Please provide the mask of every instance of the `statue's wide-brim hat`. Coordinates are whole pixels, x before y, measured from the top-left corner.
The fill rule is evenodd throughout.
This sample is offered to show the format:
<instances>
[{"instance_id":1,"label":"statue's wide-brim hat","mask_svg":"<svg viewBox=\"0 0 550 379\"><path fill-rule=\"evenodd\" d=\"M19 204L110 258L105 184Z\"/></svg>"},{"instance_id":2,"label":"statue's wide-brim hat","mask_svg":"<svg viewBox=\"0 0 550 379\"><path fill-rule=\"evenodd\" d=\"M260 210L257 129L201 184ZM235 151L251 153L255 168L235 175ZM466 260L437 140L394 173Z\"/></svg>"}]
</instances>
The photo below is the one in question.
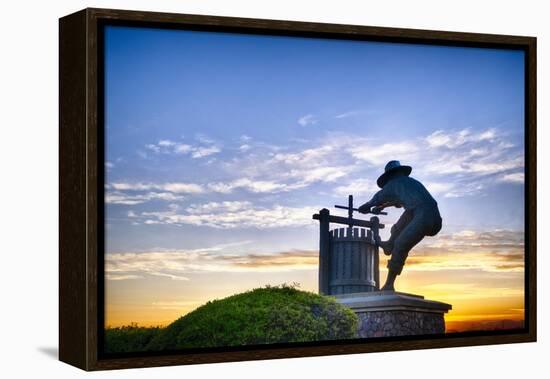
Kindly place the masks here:
<instances>
[{"instance_id":1,"label":"statue's wide-brim hat","mask_svg":"<svg viewBox=\"0 0 550 379\"><path fill-rule=\"evenodd\" d=\"M405 165L401 165L399 161L389 161L385 168L385 172L377 179L377 184L381 189L386 184L388 180L389 180L395 176L409 176L412 171L412 167Z\"/></svg>"}]
</instances>

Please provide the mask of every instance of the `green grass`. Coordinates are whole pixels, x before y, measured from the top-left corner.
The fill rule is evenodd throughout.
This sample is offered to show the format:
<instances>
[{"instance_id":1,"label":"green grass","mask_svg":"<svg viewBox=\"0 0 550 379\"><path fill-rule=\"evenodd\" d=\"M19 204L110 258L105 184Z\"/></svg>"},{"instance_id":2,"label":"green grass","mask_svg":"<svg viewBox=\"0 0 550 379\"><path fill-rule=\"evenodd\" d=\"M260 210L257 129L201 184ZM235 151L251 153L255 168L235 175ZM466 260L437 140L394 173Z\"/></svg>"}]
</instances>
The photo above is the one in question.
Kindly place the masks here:
<instances>
[{"instance_id":1,"label":"green grass","mask_svg":"<svg viewBox=\"0 0 550 379\"><path fill-rule=\"evenodd\" d=\"M106 330L106 351L111 352L176 350L190 348L198 348L300 342L351 338L355 337L357 318L353 312L337 303L333 298L299 290L294 286L283 285L281 286L260 288L207 303L163 328L142 328L136 327L112 328Z\"/></svg>"},{"instance_id":2,"label":"green grass","mask_svg":"<svg viewBox=\"0 0 550 379\"><path fill-rule=\"evenodd\" d=\"M132 325L114 328L107 328L105 331L105 353L113 353L134 352L145 351L147 346L154 337L158 335L161 329L160 327L140 327L136 324L130 324Z\"/></svg>"}]
</instances>

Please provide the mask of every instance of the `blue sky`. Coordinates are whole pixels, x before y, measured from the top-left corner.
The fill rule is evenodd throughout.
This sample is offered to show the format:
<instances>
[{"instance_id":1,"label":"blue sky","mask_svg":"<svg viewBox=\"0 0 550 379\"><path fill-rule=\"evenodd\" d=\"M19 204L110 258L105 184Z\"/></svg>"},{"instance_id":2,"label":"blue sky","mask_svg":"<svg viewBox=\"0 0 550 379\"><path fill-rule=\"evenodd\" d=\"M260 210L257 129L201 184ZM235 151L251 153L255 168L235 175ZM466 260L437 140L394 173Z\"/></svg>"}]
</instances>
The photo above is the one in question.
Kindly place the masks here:
<instances>
[{"instance_id":1,"label":"blue sky","mask_svg":"<svg viewBox=\"0 0 550 379\"><path fill-rule=\"evenodd\" d=\"M318 246L317 226L310 216L321 208L345 203L348 194L354 194L358 204L368 200L377 189L375 183L387 160L397 159L414 167L411 175L425 183L440 205L444 223L440 238L454 241L488 237L523 242L524 146L523 51L397 44L118 27L107 27L105 36L106 112L106 251L113 259L110 278L115 282L155 276L185 280L209 265L217 265L216 256L252 262L259 257L282 260L292 256L312 269L308 256ZM179 254L188 263L122 266L123 254L167 253ZM391 226L401 212L393 210L382 221Z\"/></svg>"}]
</instances>

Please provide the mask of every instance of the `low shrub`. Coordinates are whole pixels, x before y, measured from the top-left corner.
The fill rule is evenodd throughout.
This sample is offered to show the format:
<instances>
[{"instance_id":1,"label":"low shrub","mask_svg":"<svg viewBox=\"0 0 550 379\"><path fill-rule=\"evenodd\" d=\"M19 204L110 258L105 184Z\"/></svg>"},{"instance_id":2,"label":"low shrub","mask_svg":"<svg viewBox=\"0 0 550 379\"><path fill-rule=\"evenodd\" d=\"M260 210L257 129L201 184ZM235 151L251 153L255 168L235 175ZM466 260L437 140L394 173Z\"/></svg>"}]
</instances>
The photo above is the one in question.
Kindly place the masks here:
<instances>
[{"instance_id":1,"label":"low shrub","mask_svg":"<svg viewBox=\"0 0 550 379\"><path fill-rule=\"evenodd\" d=\"M157 333L146 347L147 350L177 350L182 349L298 342L353 338L356 332L357 317L351 310L339 304L332 298L300 290L293 286L283 285L283 286L259 288L219 300L209 302L177 320Z\"/></svg>"}]
</instances>

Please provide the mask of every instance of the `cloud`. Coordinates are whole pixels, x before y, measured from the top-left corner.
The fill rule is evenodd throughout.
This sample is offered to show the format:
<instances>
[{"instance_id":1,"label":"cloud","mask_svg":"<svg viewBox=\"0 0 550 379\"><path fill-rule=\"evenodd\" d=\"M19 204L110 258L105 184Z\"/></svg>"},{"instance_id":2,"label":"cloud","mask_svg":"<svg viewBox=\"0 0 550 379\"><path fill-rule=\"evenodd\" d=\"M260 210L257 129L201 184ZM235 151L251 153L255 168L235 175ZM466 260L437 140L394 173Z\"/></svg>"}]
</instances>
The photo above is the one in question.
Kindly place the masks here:
<instances>
[{"instance_id":1,"label":"cloud","mask_svg":"<svg viewBox=\"0 0 550 379\"><path fill-rule=\"evenodd\" d=\"M225 170L228 175L238 173L241 177L230 181L209 183L207 186L211 191L228 194L238 189L243 189L253 193L279 193L304 188L315 183L332 183L348 175L354 170L354 166L349 164L349 158L335 153L336 145L332 144L325 144L314 148L308 148L301 150L289 152L282 152L269 148L248 154L244 154L230 161L222 162L220 166Z\"/></svg>"},{"instance_id":2,"label":"cloud","mask_svg":"<svg viewBox=\"0 0 550 379\"><path fill-rule=\"evenodd\" d=\"M452 183L436 182L425 182L424 185L432 195L447 194L449 194L451 190L452 190L454 186Z\"/></svg>"},{"instance_id":3,"label":"cloud","mask_svg":"<svg viewBox=\"0 0 550 379\"><path fill-rule=\"evenodd\" d=\"M119 191L141 191L158 190L179 193L195 194L204 192L204 188L200 184L177 182L172 182L159 184L151 183L143 183L139 182L135 183L121 182L114 182L109 184L109 187Z\"/></svg>"},{"instance_id":4,"label":"cloud","mask_svg":"<svg viewBox=\"0 0 550 379\"><path fill-rule=\"evenodd\" d=\"M451 182L431 182L425 183L426 187L432 194L446 198L456 198L476 195L482 193L489 184L484 181L475 181L470 178L456 178Z\"/></svg>"},{"instance_id":5,"label":"cloud","mask_svg":"<svg viewBox=\"0 0 550 379\"><path fill-rule=\"evenodd\" d=\"M310 217L321 207L288 207L275 204L270 207L256 206L249 202L225 201L227 202L212 202L204 204L191 205L183 211L176 209L170 209L165 211L147 212L140 213L140 220L135 222L146 223L150 222L174 225L187 225L206 226L220 229L253 228L264 229L295 226L306 226L315 224Z\"/></svg>"},{"instance_id":6,"label":"cloud","mask_svg":"<svg viewBox=\"0 0 550 379\"><path fill-rule=\"evenodd\" d=\"M191 156L193 158L200 158L208 156L214 154L218 153L222 150L216 146L211 146L207 147L200 147L194 148L192 153Z\"/></svg>"},{"instance_id":7,"label":"cloud","mask_svg":"<svg viewBox=\"0 0 550 379\"><path fill-rule=\"evenodd\" d=\"M302 148L274 146L253 140L247 135L239 136L235 150L240 152L231 159L219 160L217 165L209 169L227 179L220 181L208 181L201 183L149 183L121 181L112 183L112 190L119 191L108 195L110 203L131 205L140 204L149 199L170 199L168 195L146 195L151 192L160 193L171 192L176 195L216 193L226 195L239 191L245 191L252 194L274 194L303 189L316 184L325 184L317 190L338 195L367 195L379 190L373 183L389 159L399 159L402 163L413 166L413 176L421 180L432 194L440 198L455 198L482 194L486 189L501 183L523 183L522 171L524 166L523 149L508 141L508 137L495 127L475 132L469 129L453 131L436 130L424 136L393 141L373 139L344 133L331 133L315 141L302 141L298 144ZM162 138L152 149L160 153L167 151L177 154L178 149L192 157L204 157L221 151L215 142L207 137L199 135L195 139L202 145L198 147L184 144ZM138 195L132 191L147 192Z\"/></svg>"},{"instance_id":8,"label":"cloud","mask_svg":"<svg viewBox=\"0 0 550 379\"><path fill-rule=\"evenodd\" d=\"M334 193L341 196L346 196L351 194L357 196L371 195L378 191L379 189L375 182L376 181L372 179L360 178L347 183L346 185L339 186L335 188Z\"/></svg>"},{"instance_id":9,"label":"cloud","mask_svg":"<svg viewBox=\"0 0 550 379\"><path fill-rule=\"evenodd\" d=\"M490 128L478 133L472 133L470 129L464 129L454 132L447 132L442 130L438 130L429 135L425 139L429 146L434 147L445 147L451 149L453 149L468 143L494 140L497 136L497 130L494 128Z\"/></svg>"},{"instance_id":10,"label":"cloud","mask_svg":"<svg viewBox=\"0 0 550 379\"><path fill-rule=\"evenodd\" d=\"M159 146L165 146L167 147L176 145L176 143L172 141L168 140L160 140L158 143Z\"/></svg>"},{"instance_id":11,"label":"cloud","mask_svg":"<svg viewBox=\"0 0 550 379\"><path fill-rule=\"evenodd\" d=\"M451 234L443 234L425 240L413 249L405 265L410 269L423 271L443 270L470 270L474 269L492 272L523 272L525 255L524 246L524 232L520 230L495 229L487 231L480 231L464 230Z\"/></svg>"},{"instance_id":12,"label":"cloud","mask_svg":"<svg viewBox=\"0 0 550 379\"><path fill-rule=\"evenodd\" d=\"M298 124L305 127L305 126L312 125L316 124L318 121L313 114L308 114L299 118L297 122L298 122Z\"/></svg>"},{"instance_id":13,"label":"cloud","mask_svg":"<svg viewBox=\"0 0 550 379\"><path fill-rule=\"evenodd\" d=\"M160 185L161 188L171 192L195 194L204 192L204 190L202 186L197 184L191 183L183 183L175 182L173 183L166 183L162 185Z\"/></svg>"},{"instance_id":14,"label":"cloud","mask_svg":"<svg viewBox=\"0 0 550 379\"><path fill-rule=\"evenodd\" d=\"M242 246L252 244L251 240L247 240L197 249L158 249L142 252L118 252L105 254L107 280L126 280L143 278L147 276L159 276L177 280L189 280L191 274L209 272L276 272L296 270L318 270L318 250L294 250L266 253L241 253ZM439 237L436 243L415 248L411 253L406 263L406 270L417 271L477 270L488 272L523 272L523 241L521 232L509 230L475 231L464 230L460 232ZM220 203L215 205L200 206L195 209L199 214L204 210L210 211L230 208L238 210L248 204L226 204ZM447 287L451 289L453 283L448 283Z\"/></svg>"},{"instance_id":15,"label":"cloud","mask_svg":"<svg viewBox=\"0 0 550 379\"><path fill-rule=\"evenodd\" d=\"M249 254L242 256L227 256L222 258L233 266L233 269L250 269L254 271L260 271L264 270L275 271L283 271L301 269L313 270L318 268L318 251L314 250L292 250L292 251L273 253L274 254Z\"/></svg>"},{"instance_id":16,"label":"cloud","mask_svg":"<svg viewBox=\"0 0 550 379\"><path fill-rule=\"evenodd\" d=\"M215 212L234 212L243 210L251 208L252 204L247 201L225 201L221 202L211 202L203 204L193 204L188 207L186 211L191 214L201 214Z\"/></svg>"},{"instance_id":17,"label":"cloud","mask_svg":"<svg viewBox=\"0 0 550 379\"><path fill-rule=\"evenodd\" d=\"M499 182L521 183L522 178L518 171L524 168L523 149L507 141L507 136L494 127L477 132L467 129L455 131L448 131L438 130L425 137L420 137L409 140L400 140L378 144L374 140L360 139L355 139L355 146L350 146L349 151L356 158L367 163L372 167L377 166L381 168L389 159L399 159L401 163L413 166L413 176L423 178L431 178L427 186L440 195L449 198L473 195L482 193L485 189Z\"/></svg>"},{"instance_id":18,"label":"cloud","mask_svg":"<svg viewBox=\"0 0 550 379\"><path fill-rule=\"evenodd\" d=\"M201 143L209 145L211 145L215 143L215 141L204 134L203 134L200 133L195 135L195 139Z\"/></svg>"},{"instance_id":19,"label":"cloud","mask_svg":"<svg viewBox=\"0 0 550 379\"><path fill-rule=\"evenodd\" d=\"M515 172L517 173L512 173L503 175L500 179L500 181L514 183L523 184L525 181L525 177L523 172Z\"/></svg>"},{"instance_id":20,"label":"cloud","mask_svg":"<svg viewBox=\"0 0 550 379\"><path fill-rule=\"evenodd\" d=\"M336 119L343 119L353 117L360 115L370 115L378 113L378 112L374 110L362 109L356 109L358 110L353 110L341 113L333 117Z\"/></svg>"},{"instance_id":21,"label":"cloud","mask_svg":"<svg viewBox=\"0 0 550 379\"><path fill-rule=\"evenodd\" d=\"M178 182L168 183L143 183L115 182L107 185L106 202L112 204L134 205L153 200L178 201L185 199L178 194L189 194L193 195L211 192L213 193L228 194L240 189L253 193L272 193L285 192L298 188L302 188L316 181L322 181L329 182L345 175L349 168L336 168L326 167L324 168L316 168L309 171L290 170L286 177L297 179L289 183L279 182L268 180L254 180L246 178L242 178L227 182L214 182L204 185L193 183L182 183ZM145 191L163 191L159 192L136 193Z\"/></svg>"},{"instance_id":22,"label":"cloud","mask_svg":"<svg viewBox=\"0 0 550 379\"><path fill-rule=\"evenodd\" d=\"M186 198L181 194L199 194L205 191L203 187L197 184L189 183L165 183L161 184L147 183L140 183L114 182L106 186L105 202L108 204L129 205L136 205L155 200L170 201L180 201Z\"/></svg>"},{"instance_id":23,"label":"cloud","mask_svg":"<svg viewBox=\"0 0 550 379\"><path fill-rule=\"evenodd\" d=\"M514 145L507 142L504 135L500 135L497 129L491 128L474 134L469 128L453 132L438 130L423 138L385 143L378 145L375 141L361 140L356 140L356 146L350 148L351 154L356 158L372 164L381 166L391 159L399 159L404 164L413 164L423 172L435 175L470 174L478 176L501 173L523 167L523 152Z\"/></svg>"},{"instance_id":24,"label":"cloud","mask_svg":"<svg viewBox=\"0 0 550 379\"><path fill-rule=\"evenodd\" d=\"M136 194L130 195L122 192L116 191L108 191L105 196L105 202L108 204L137 205L152 200L175 201L183 200L183 196L177 196L172 193L168 192L150 192L143 194Z\"/></svg>"},{"instance_id":25,"label":"cloud","mask_svg":"<svg viewBox=\"0 0 550 379\"><path fill-rule=\"evenodd\" d=\"M160 139L157 144L152 143L145 145L145 149L151 151L156 154L181 155L188 155L194 159L206 157L221 152L221 148L211 139L203 135L197 135L196 139L201 145L192 145L174 141L167 139Z\"/></svg>"},{"instance_id":26,"label":"cloud","mask_svg":"<svg viewBox=\"0 0 550 379\"><path fill-rule=\"evenodd\" d=\"M164 277L176 280L189 280L190 274L220 272L279 272L295 270L315 270L318 265L317 251L303 250L295 250L272 253L263 253L241 254L229 251L237 246L250 243L250 241L243 241L231 244L220 245L205 249L185 250L156 250L144 252L131 252L109 253L105 255L105 271L107 280L127 280L144 278L150 276Z\"/></svg>"},{"instance_id":27,"label":"cloud","mask_svg":"<svg viewBox=\"0 0 550 379\"><path fill-rule=\"evenodd\" d=\"M262 168L271 176L277 177L279 181L284 183L285 190L289 190L303 188L317 182L330 183L347 176L354 170L354 166L349 164L349 158L342 155L339 151L339 143L327 143L313 148L309 148L295 152L275 153L268 159L263 161ZM256 174L252 169L251 175Z\"/></svg>"},{"instance_id":28,"label":"cloud","mask_svg":"<svg viewBox=\"0 0 550 379\"><path fill-rule=\"evenodd\" d=\"M466 129L448 132L440 130L412 139L381 143L377 140L341 133L327 136L323 139L315 142L316 146L297 150L276 147L259 149L253 149L250 136L239 137L239 150L244 153L228 161L220 162L220 166L229 176L239 172L242 177L225 181L211 182L201 186L205 192L228 194L238 190L244 190L253 193L281 193L305 188L317 183L335 184L331 191L338 195L349 194L364 195L375 192L378 188L371 184L381 172L386 162L391 159L398 159L414 168L413 176L423 179L427 177L426 186L433 194L441 197L454 198L479 194L489 187L499 182L519 183L521 178L517 170L522 169L524 163L521 149L508 142L505 136L494 127L477 132ZM171 141L164 141L164 145L176 146ZM212 143L210 139L202 140L206 143Z\"/></svg>"},{"instance_id":29,"label":"cloud","mask_svg":"<svg viewBox=\"0 0 550 379\"><path fill-rule=\"evenodd\" d=\"M346 112L339 114L334 117L337 119L341 119L351 117L357 115L361 113L361 111L350 111Z\"/></svg>"},{"instance_id":30,"label":"cloud","mask_svg":"<svg viewBox=\"0 0 550 379\"><path fill-rule=\"evenodd\" d=\"M331 190L338 195L348 194L365 195L379 189L372 184L388 160L397 159L414 167L413 176L423 179L427 177L426 186L433 194L441 197L454 198L479 194L489 187L499 182L519 183L521 178L517 170L522 169L524 163L521 149L507 141L505 136L494 127L476 132L466 129L455 131L435 131L427 135L411 139L380 143L376 140L341 133L327 136L322 140L316 142L316 146L293 151L288 149L261 149L236 157L219 165L229 174L239 173L242 177L222 182L212 182L203 186L206 191L228 194L240 189L253 193L279 193L305 188L317 183L337 184ZM249 150L251 138L246 136L239 138L248 142L245 151Z\"/></svg>"},{"instance_id":31,"label":"cloud","mask_svg":"<svg viewBox=\"0 0 550 379\"><path fill-rule=\"evenodd\" d=\"M423 147L425 161L429 159L433 162L423 167L426 173L437 175L462 175L466 174L476 177L499 174L522 168L524 164L523 151L505 140L505 136L500 134L497 129L491 128L474 134L470 129L465 129L455 132L436 131L424 139L427 144Z\"/></svg>"},{"instance_id":32,"label":"cloud","mask_svg":"<svg viewBox=\"0 0 550 379\"><path fill-rule=\"evenodd\" d=\"M160 146L153 144L146 144L145 147L146 149L151 151L155 153L160 153L161 151L161 150Z\"/></svg>"},{"instance_id":33,"label":"cloud","mask_svg":"<svg viewBox=\"0 0 550 379\"><path fill-rule=\"evenodd\" d=\"M230 193L237 189L245 189L251 192L258 193L269 193L285 191L289 189L287 185L283 183L278 183L273 181L253 180L246 178L242 178L227 183L219 182L209 183L207 187L213 192L226 193Z\"/></svg>"},{"instance_id":34,"label":"cloud","mask_svg":"<svg viewBox=\"0 0 550 379\"><path fill-rule=\"evenodd\" d=\"M437 130L425 138L426 141L430 147L437 148L441 147L454 148L463 144L466 140L470 133L470 130L462 130L456 133L451 134L446 132L442 130Z\"/></svg>"},{"instance_id":35,"label":"cloud","mask_svg":"<svg viewBox=\"0 0 550 379\"><path fill-rule=\"evenodd\" d=\"M291 187L298 188L309 185L316 182L334 182L338 179L348 175L352 168L347 166L328 166L326 167L313 167L309 169L298 168L290 170L289 177L298 179L298 181Z\"/></svg>"},{"instance_id":36,"label":"cloud","mask_svg":"<svg viewBox=\"0 0 550 379\"><path fill-rule=\"evenodd\" d=\"M357 140L357 146L353 146L349 149L352 155L356 158L367 162L377 166L385 165L390 160L395 158L391 157L398 157L398 159L404 161L411 160L418 155L419 147L417 143L407 141L391 143L386 143L378 145L365 141Z\"/></svg>"}]
</instances>

